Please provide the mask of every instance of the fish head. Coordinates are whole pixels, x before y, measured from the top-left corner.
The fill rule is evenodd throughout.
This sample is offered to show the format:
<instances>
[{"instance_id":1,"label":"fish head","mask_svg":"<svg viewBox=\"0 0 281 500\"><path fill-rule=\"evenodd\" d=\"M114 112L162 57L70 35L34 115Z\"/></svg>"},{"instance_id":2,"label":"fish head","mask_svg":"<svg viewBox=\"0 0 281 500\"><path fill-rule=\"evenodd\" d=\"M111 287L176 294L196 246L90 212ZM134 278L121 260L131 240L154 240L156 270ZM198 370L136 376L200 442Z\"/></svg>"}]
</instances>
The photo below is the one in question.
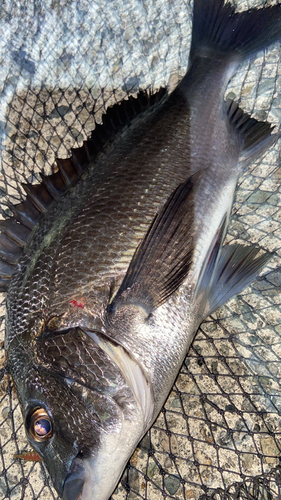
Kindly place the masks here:
<instances>
[{"instance_id":1,"label":"fish head","mask_svg":"<svg viewBox=\"0 0 281 500\"><path fill-rule=\"evenodd\" d=\"M112 354L94 341L99 338L97 334L92 334L92 338L78 327L66 330L36 343L34 354L29 363L25 363L25 368L22 377L12 374L17 383L17 390L21 403L26 432L29 442L41 457L49 472L56 490L66 500L107 500L114 489L134 449L146 430L143 413L136 389L128 384L128 372L138 364L129 361L130 368L122 368L127 361L122 358L122 348L112 348Z\"/></svg>"},{"instance_id":2,"label":"fish head","mask_svg":"<svg viewBox=\"0 0 281 500\"><path fill-rule=\"evenodd\" d=\"M26 378L26 392L20 396L29 403L22 407L26 432L29 442L42 458L51 476L54 486L58 493L62 495L65 480L76 457L90 458L98 449L102 430L98 424L98 417L86 398L79 395L79 385L77 384L75 390L69 386L69 381L58 378L40 369L33 367Z\"/></svg>"}]
</instances>

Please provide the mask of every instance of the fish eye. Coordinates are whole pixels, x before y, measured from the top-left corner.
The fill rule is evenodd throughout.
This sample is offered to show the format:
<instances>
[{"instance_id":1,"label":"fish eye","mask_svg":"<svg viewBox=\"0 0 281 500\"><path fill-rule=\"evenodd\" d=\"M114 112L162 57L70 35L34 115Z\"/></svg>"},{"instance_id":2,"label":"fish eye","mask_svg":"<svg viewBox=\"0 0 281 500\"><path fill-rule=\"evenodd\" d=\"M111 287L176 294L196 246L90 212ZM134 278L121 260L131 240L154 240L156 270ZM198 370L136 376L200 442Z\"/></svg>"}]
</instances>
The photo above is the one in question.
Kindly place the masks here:
<instances>
[{"instance_id":1,"label":"fish eye","mask_svg":"<svg viewBox=\"0 0 281 500\"><path fill-rule=\"evenodd\" d=\"M53 426L51 418L47 412L45 408L36 407L28 417L27 420L27 429L30 436L33 440L38 442L42 442L47 440L51 438L53 434Z\"/></svg>"}]
</instances>

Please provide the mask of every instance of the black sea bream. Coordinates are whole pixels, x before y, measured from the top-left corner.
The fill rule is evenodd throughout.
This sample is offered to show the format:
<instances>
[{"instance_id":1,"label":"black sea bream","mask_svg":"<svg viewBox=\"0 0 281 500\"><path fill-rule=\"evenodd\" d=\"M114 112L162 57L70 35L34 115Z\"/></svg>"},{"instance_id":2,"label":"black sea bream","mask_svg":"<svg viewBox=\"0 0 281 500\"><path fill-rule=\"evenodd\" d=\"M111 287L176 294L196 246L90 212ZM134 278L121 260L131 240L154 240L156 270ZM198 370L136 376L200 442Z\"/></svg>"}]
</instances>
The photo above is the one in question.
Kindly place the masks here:
<instances>
[{"instance_id":1,"label":"black sea bream","mask_svg":"<svg viewBox=\"0 0 281 500\"><path fill-rule=\"evenodd\" d=\"M270 124L256 121L247 115L232 101L223 101L227 83L241 62L281 38L281 5L239 13L220 0L195 0L189 70L178 86L169 96L163 89L153 96L144 92L108 110L102 126L98 126L91 139L73 153L69 160L58 160L59 171L49 177L43 176L41 185L26 186L27 198L25 202L12 208L15 216L1 224L1 288L7 288L6 345L7 360L17 391L29 441L43 459L57 491L66 500L106 500L113 491L131 454L144 434L153 423L165 401L197 329L203 319L253 280L270 256L253 247L237 245L223 245L237 180L242 168L277 139Z\"/></svg>"}]
</instances>

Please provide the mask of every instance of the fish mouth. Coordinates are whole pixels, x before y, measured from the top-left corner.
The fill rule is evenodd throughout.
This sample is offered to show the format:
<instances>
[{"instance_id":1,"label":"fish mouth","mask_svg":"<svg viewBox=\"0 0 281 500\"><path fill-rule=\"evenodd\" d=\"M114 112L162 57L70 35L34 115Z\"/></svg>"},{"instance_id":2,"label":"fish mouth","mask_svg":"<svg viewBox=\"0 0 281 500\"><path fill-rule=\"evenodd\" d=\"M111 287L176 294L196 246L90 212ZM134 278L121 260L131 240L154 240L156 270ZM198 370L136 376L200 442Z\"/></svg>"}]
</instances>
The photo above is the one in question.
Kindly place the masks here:
<instances>
[{"instance_id":1,"label":"fish mouth","mask_svg":"<svg viewBox=\"0 0 281 500\"><path fill-rule=\"evenodd\" d=\"M81 450L73 459L69 469L65 476L62 495L62 500L108 500L119 480L129 458L150 423L154 409L154 398L149 381L141 366L132 358L122 346L111 342L100 333L95 331L84 332L101 348L118 368L124 378L124 382L131 390L134 403L134 409L124 416L122 408L118 407L120 419L117 428L112 428L105 430L101 428L100 442L98 448ZM114 471L111 470L114 463Z\"/></svg>"}]
</instances>

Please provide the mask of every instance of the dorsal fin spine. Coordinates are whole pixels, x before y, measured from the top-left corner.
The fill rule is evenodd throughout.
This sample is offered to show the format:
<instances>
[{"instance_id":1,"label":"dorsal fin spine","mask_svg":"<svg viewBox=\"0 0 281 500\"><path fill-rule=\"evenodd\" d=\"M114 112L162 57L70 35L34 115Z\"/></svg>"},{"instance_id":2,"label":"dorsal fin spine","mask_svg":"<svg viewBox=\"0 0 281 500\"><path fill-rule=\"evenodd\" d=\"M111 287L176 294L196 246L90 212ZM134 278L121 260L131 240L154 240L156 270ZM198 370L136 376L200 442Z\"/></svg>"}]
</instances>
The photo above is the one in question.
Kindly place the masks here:
<instances>
[{"instance_id":1,"label":"dorsal fin spine","mask_svg":"<svg viewBox=\"0 0 281 500\"><path fill-rule=\"evenodd\" d=\"M90 141L84 141L83 144L84 149L86 153L88 162L90 162L92 157L91 152L90 154L90 149L89 147Z\"/></svg>"},{"instance_id":2,"label":"dorsal fin spine","mask_svg":"<svg viewBox=\"0 0 281 500\"><path fill-rule=\"evenodd\" d=\"M28 240L31 232L31 230L22 224L18 222L14 216L9 219L1 220L0 225L1 234L6 234L10 239L16 243L21 247L24 247Z\"/></svg>"},{"instance_id":3,"label":"dorsal fin spine","mask_svg":"<svg viewBox=\"0 0 281 500\"><path fill-rule=\"evenodd\" d=\"M22 186L33 204L41 213L45 213L51 205L53 203L54 199L46 188L43 182L40 184L34 184L36 185L28 184L22 184Z\"/></svg>"},{"instance_id":4,"label":"dorsal fin spine","mask_svg":"<svg viewBox=\"0 0 281 500\"><path fill-rule=\"evenodd\" d=\"M67 158L69 159L57 159L57 165L58 167L64 182L65 182L66 186L68 186L73 182L76 177L76 171L72 163L71 159Z\"/></svg>"},{"instance_id":5,"label":"dorsal fin spine","mask_svg":"<svg viewBox=\"0 0 281 500\"><path fill-rule=\"evenodd\" d=\"M21 223L28 228L32 230L37 223L42 214L37 209L31 201L28 195L26 199L23 203L21 203L14 205L9 202L6 203L10 209L13 213L16 219Z\"/></svg>"},{"instance_id":6,"label":"dorsal fin spine","mask_svg":"<svg viewBox=\"0 0 281 500\"><path fill-rule=\"evenodd\" d=\"M65 191L66 187L64 180L62 178L60 171L57 171L57 172L48 176L43 174L40 174L42 181L42 182L47 190L54 199L57 200L61 197L61 193Z\"/></svg>"}]
</instances>

